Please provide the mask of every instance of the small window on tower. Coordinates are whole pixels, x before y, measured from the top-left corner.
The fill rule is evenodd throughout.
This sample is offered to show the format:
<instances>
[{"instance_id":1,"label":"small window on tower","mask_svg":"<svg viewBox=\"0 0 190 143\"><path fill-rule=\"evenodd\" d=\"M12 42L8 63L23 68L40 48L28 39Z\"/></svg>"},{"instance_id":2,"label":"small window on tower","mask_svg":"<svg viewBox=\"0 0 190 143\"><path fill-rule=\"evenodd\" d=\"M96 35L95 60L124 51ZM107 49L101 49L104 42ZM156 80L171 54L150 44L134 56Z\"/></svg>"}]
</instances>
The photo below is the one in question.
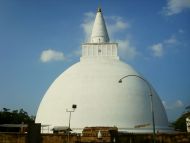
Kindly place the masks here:
<instances>
[{"instance_id":1,"label":"small window on tower","mask_svg":"<svg viewBox=\"0 0 190 143\"><path fill-rule=\"evenodd\" d=\"M98 47L98 55L102 55L102 48L100 44Z\"/></svg>"}]
</instances>

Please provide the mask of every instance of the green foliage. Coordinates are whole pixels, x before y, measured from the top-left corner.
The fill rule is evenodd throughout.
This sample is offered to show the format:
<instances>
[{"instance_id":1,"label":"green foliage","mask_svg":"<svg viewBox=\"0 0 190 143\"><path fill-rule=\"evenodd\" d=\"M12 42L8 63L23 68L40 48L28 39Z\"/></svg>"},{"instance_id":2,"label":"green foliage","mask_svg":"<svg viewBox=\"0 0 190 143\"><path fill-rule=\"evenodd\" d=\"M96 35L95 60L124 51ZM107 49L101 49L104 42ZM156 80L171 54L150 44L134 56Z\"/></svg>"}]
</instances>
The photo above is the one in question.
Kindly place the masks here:
<instances>
[{"instance_id":1,"label":"green foliage","mask_svg":"<svg viewBox=\"0 0 190 143\"><path fill-rule=\"evenodd\" d=\"M18 110L13 110L11 111L10 109L4 108L0 111L0 124L19 124L23 123L25 124L34 123L34 116L29 116L27 112L22 109ZM6 129L1 127L0 126L0 131L4 131Z\"/></svg>"},{"instance_id":2,"label":"green foliage","mask_svg":"<svg viewBox=\"0 0 190 143\"><path fill-rule=\"evenodd\" d=\"M180 131L185 132L187 131L186 124L186 118L189 117L190 117L190 112L187 112L185 113L173 123L175 129Z\"/></svg>"},{"instance_id":3,"label":"green foliage","mask_svg":"<svg viewBox=\"0 0 190 143\"><path fill-rule=\"evenodd\" d=\"M2 111L0 111L0 124L21 124L22 122L26 123L30 123L34 122L34 117L30 116L32 117L29 116L27 112L22 109L18 110L14 110L10 111L12 110L5 108L4 107Z\"/></svg>"}]
</instances>

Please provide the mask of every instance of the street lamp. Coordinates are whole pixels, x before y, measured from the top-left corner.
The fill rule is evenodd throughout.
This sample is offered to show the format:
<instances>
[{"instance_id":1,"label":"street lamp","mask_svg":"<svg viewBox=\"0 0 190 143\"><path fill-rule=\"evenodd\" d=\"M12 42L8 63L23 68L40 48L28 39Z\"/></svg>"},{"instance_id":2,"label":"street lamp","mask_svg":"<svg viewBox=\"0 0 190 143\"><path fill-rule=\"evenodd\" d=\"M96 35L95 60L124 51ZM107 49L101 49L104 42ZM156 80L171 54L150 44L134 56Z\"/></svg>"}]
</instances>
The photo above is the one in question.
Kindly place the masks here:
<instances>
[{"instance_id":1,"label":"street lamp","mask_svg":"<svg viewBox=\"0 0 190 143\"><path fill-rule=\"evenodd\" d=\"M154 113L153 104L153 100L152 95L153 97L152 90L151 86L148 81L140 76L136 75L127 75L125 76L118 80L120 81L117 82L122 83L122 81L123 79L131 76L136 77L144 81L148 86L150 91L150 96L149 94L150 98L150 103L151 107L152 119L153 133L153 143L155 143L156 140L155 139L156 134L155 133L155 126Z\"/></svg>"},{"instance_id":2,"label":"street lamp","mask_svg":"<svg viewBox=\"0 0 190 143\"><path fill-rule=\"evenodd\" d=\"M72 105L72 110L70 110L66 109L66 112L69 112L69 121L68 134L68 143L69 143L69 139L70 125L71 117L71 113L74 112L77 107L77 105L75 104Z\"/></svg>"}]
</instances>

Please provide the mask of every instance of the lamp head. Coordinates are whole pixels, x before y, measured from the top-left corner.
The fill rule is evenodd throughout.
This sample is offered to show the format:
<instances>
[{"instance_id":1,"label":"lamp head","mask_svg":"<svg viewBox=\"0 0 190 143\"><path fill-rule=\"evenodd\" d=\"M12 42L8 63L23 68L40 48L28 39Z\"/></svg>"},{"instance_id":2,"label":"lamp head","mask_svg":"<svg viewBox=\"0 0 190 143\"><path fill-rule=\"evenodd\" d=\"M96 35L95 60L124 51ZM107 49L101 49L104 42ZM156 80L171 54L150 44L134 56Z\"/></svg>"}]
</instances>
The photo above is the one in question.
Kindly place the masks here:
<instances>
[{"instance_id":1,"label":"lamp head","mask_svg":"<svg viewBox=\"0 0 190 143\"><path fill-rule=\"evenodd\" d=\"M72 107L74 110L78 107L77 106L76 104L73 104Z\"/></svg>"},{"instance_id":2,"label":"lamp head","mask_svg":"<svg viewBox=\"0 0 190 143\"><path fill-rule=\"evenodd\" d=\"M121 78L118 82L118 83L122 83L122 82Z\"/></svg>"}]
</instances>

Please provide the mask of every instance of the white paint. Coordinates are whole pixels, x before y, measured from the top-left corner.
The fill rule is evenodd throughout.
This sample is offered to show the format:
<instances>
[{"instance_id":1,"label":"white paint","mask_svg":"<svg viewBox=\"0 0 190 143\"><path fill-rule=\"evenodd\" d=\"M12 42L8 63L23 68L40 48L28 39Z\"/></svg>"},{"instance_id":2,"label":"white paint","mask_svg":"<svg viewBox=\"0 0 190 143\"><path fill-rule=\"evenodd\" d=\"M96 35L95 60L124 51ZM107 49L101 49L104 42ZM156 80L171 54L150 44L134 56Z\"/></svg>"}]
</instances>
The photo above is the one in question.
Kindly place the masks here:
<instances>
[{"instance_id":1,"label":"white paint","mask_svg":"<svg viewBox=\"0 0 190 143\"><path fill-rule=\"evenodd\" d=\"M97 59L104 58L109 59L107 58L112 59L119 59L118 54L117 56L118 44L116 43L101 43L103 44L95 43L87 43L82 45L82 57L79 59L83 60L84 58L84 60L92 58L95 59L95 58Z\"/></svg>"},{"instance_id":2,"label":"white paint","mask_svg":"<svg viewBox=\"0 0 190 143\"><path fill-rule=\"evenodd\" d=\"M150 100L150 90L147 84L139 78L135 77L129 77L123 80L123 83L118 83L118 80L123 76L132 74L140 76L133 68L119 60L117 53L117 45L113 43L89 43L82 45L83 51L81 61L75 64L62 73L52 84L47 91L40 104L36 117L36 122L48 125L52 128L55 126L68 126L69 122L69 115L66 111L67 108L71 108L73 103L77 105L77 109L72 113L71 124L71 128L83 128L89 126L118 126L119 131L132 132L152 132L152 118ZM156 92L152 88L153 94L153 103L155 114L155 120L156 130L161 132L168 131L168 122L165 110ZM98 45L103 53L99 54L96 47ZM107 36L106 32L104 32L104 42L107 42L106 38ZM134 127L145 125L149 125L142 128L136 128ZM95 22L95 28L96 24L100 24ZM115 45L115 49L113 50L114 45ZM100 15L100 12L96 13Z\"/></svg>"},{"instance_id":3,"label":"white paint","mask_svg":"<svg viewBox=\"0 0 190 143\"><path fill-rule=\"evenodd\" d=\"M99 8L97 13L96 16L94 24L92 31L91 39L91 43L102 43L109 42L109 38L106 27L104 19L100 8Z\"/></svg>"},{"instance_id":4,"label":"white paint","mask_svg":"<svg viewBox=\"0 0 190 143\"><path fill-rule=\"evenodd\" d=\"M145 83L141 80L134 77L129 77L122 82L124 83L118 83L118 80L125 75L134 74L139 75L130 66L118 60L95 59L93 60L86 60L79 62L72 66L64 72L55 80L46 93L41 103L40 104L36 118L36 122L37 122L54 126L68 126L69 115L65 110L73 105L71 104L77 104L76 112L72 113L71 126L73 128L83 128L89 126L116 126L120 128L133 128L138 125L152 123L149 94L149 89ZM167 127L168 125L166 114L163 106L159 98L155 92L154 93L153 98L154 102L155 118L156 128L160 128Z\"/></svg>"},{"instance_id":5,"label":"white paint","mask_svg":"<svg viewBox=\"0 0 190 143\"><path fill-rule=\"evenodd\" d=\"M101 139L102 137L101 131L99 129L98 134L98 139Z\"/></svg>"}]
</instances>

